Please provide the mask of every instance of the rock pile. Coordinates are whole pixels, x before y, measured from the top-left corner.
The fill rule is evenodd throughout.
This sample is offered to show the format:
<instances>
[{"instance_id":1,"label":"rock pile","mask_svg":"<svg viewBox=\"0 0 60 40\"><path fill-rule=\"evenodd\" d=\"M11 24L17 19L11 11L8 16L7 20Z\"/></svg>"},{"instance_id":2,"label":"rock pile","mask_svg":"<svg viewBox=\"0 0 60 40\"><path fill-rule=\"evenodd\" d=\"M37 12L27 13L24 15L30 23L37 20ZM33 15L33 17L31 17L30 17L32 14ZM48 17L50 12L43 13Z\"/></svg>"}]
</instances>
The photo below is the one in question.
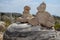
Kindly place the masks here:
<instances>
[{"instance_id":1,"label":"rock pile","mask_svg":"<svg viewBox=\"0 0 60 40\"><path fill-rule=\"evenodd\" d=\"M52 14L51 16L49 12L45 11L46 7L46 4L44 2L40 4L37 8L38 12L37 11L36 17L34 17L30 14L29 10L32 9L28 6L25 6L24 9L22 17L17 18L17 21L21 22L25 22L23 23L27 22L32 25L34 26L39 25L46 27L50 27L48 28L54 27L55 22L53 17Z\"/></svg>"}]
</instances>

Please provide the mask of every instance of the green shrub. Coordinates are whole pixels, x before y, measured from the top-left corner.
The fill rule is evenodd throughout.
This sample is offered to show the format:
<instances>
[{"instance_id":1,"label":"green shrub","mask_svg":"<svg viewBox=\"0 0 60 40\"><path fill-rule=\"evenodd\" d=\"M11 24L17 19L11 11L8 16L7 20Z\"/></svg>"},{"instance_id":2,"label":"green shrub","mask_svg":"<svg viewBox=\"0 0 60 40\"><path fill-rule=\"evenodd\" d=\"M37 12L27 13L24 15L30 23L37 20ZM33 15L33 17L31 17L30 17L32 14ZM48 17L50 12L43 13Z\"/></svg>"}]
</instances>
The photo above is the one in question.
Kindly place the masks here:
<instances>
[{"instance_id":1,"label":"green shrub","mask_svg":"<svg viewBox=\"0 0 60 40\"><path fill-rule=\"evenodd\" d=\"M11 23L10 20L5 20L6 26L5 24L5 29L2 29L2 32L4 32Z\"/></svg>"},{"instance_id":2,"label":"green shrub","mask_svg":"<svg viewBox=\"0 0 60 40\"><path fill-rule=\"evenodd\" d=\"M56 30L59 29L60 29L60 24L58 23L56 23L54 27Z\"/></svg>"},{"instance_id":3,"label":"green shrub","mask_svg":"<svg viewBox=\"0 0 60 40\"><path fill-rule=\"evenodd\" d=\"M11 23L11 21L9 20L5 20L6 26L7 28Z\"/></svg>"}]
</instances>

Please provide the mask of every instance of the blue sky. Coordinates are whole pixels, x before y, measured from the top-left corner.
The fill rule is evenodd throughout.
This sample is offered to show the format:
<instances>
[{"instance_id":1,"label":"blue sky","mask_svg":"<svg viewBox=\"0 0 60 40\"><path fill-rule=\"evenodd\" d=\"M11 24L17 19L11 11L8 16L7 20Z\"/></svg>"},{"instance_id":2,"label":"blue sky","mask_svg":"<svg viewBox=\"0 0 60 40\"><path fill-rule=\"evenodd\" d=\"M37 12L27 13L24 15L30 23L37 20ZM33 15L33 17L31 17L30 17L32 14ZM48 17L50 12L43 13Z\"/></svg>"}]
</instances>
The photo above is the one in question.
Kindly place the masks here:
<instances>
[{"instance_id":1,"label":"blue sky","mask_svg":"<svg viewBox=\"0 0 60 40\"><path fill-rule=\"evenodd\" d=\"M23 11L24 6L27 5L31 7L31 9L30 13L32 14L36 14L37 10L36 8L44 1L42 0L0 0L0 12L13 12L22 13ZM47 11L52 15L60 16L60 0L45 0L46 6L47 4L46 11Z\"/></svg>"}]
</instances>

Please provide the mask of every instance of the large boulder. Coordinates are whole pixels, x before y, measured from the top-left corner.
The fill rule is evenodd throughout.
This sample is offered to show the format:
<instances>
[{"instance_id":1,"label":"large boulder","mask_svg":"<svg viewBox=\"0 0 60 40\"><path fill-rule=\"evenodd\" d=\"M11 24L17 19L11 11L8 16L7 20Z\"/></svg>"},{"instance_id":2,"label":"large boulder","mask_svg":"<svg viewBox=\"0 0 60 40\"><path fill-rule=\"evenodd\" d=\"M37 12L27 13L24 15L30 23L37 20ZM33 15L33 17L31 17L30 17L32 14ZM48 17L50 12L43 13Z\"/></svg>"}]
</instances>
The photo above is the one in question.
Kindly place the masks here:
<instances>
[{"instance_id":1,"label":"large boulder","mask_svg":"<svg viewBox=\"0 0 60 40\"><path fill-rule=\"evenodd\" d=\"M26 24L13 23L15 24L12 24L8 27L3 36L3 40L55 40L56 34L55 36L55 31L49 30L41 30L41 27L40 29L41 26L38 26L34 27L36 26L32 26L29 24L24 23Z\"/></svg>"}]
</instances>

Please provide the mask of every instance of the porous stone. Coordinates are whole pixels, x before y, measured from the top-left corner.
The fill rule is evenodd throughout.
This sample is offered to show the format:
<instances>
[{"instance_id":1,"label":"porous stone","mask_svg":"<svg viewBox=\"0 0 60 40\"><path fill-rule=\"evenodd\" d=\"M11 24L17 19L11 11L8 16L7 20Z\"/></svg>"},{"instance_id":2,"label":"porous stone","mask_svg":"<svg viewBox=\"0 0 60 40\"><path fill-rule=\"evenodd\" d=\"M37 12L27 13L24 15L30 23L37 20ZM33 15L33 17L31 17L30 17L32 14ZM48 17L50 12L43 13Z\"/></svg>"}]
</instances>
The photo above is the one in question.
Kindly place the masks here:
<instances>
[{"instance_id":1,"label":"porous stone","mask_svg":"<svg viewBox=\"0 0 60 40\"><path fill-rule=\"evenodd\" d=\"M32 18L32 19L28 21L28 23L34 26L40 25L38 23L38 22L36 18Z\"/></svg>"},{"instance_id":2,"label":"porous stone","mask_svg":"<svg viewBox=\"0 0 60 40\"><path fill-rule=\"evenodd\" d=\"M48 30L42 30L41 31L40 26L34 27L32 26L31 28L31 25L27 24L19 24L13 23L15 24L12 24L8 27L3 36L3 40L55 40L56 35L55 32L56 31ZM19 27L19 25L20 25L20 26ZM23 27L22 28L22 26L23 26Z\"/></svg>"},{"instance_id":3,"label":"porous stone","mask_svg":"<svg viewBox=\"0 0 60 40\"><path fill-rule=\"evenodd\" d=\"M17 21L21 22L25 22L24 23L29 21L30 19L34 18L30 13L30 9L32 9L28 6L25 6L24 9L22 17L17 18Z\"/></svg>"},{"instance_id":4,"label":"porous stone","mask_svg":"<svg viewBox=\"0 0 60 40\"><path fill-rule=\"evenodd\" d=\"M28 22L28 20L32 19L33 17L30 13L30 9L32 9L28 6L25 6L24 9L23 13L22 18Z\"/></svg>"},{"instance_id":5,"label":"porous stone","mask_svg":"<svg viewBox=\"0 0 60 40\"><path fill-rule=\"evenodd\" d=\"M46 5L43 1L43 3L41 3L40 7L39 5L37 9L38 11L36 15L36 19L39 19L37 20L39 23L40 24L47 27L53 27L55 23L54 19L52 15L50 15L50 13L45 11L46 7Z\"/></svg>"},{"instance_id":6,"label":"porous stone","mask_svg":"<svg viewBox=\"0 0 60 40\"><path fill-rule=\"evenodd\" d=\"M27 19L21 18L23 17L18 17L16 21L19 22L27 22Z\"/></svg>"}]
</instances>

